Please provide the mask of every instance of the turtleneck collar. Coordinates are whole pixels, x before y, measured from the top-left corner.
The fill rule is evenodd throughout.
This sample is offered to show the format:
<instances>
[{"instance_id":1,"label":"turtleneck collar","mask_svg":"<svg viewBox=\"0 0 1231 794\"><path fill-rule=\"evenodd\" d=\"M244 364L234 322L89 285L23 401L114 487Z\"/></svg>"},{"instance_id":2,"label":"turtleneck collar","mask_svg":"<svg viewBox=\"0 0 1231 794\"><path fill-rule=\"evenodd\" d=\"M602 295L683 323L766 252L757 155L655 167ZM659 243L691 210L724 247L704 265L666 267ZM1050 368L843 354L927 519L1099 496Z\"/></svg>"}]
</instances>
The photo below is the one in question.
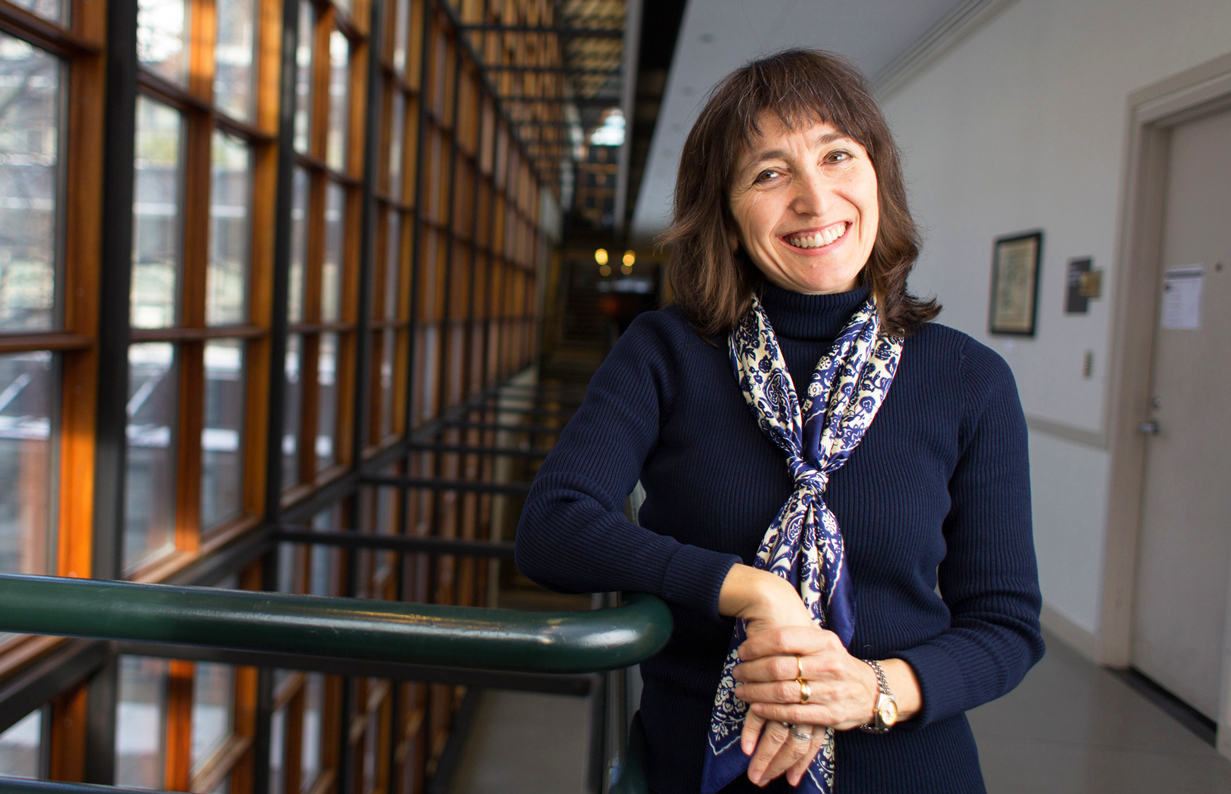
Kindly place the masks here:
<instances>
[{"instance_id":1,"label":"turtleneck collar","mask_svg":"<svg viewBox=\"0 0 1231 794\"><path fill-rule=\"evenodd\" d=\"M760 299L776 335L793 339L822 341L836 338L851 316L868 297L870 289L867 285L861 285L849 292L813 295L797 293L764 283L760 291Z\"/></svg>"}]
</instances>

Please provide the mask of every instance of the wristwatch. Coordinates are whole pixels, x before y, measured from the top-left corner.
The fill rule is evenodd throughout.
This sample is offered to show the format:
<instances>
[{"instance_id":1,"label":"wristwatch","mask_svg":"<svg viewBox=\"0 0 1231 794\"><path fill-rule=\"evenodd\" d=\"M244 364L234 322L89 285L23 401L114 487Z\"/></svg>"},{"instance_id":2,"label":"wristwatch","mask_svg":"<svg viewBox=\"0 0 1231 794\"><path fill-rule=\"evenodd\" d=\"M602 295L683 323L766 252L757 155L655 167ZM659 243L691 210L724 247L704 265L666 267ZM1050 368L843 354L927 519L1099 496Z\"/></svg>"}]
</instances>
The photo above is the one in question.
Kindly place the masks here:
<instances>
[{"instance_id":1,"label":"wristwatch","mask_svg":"<svg viewBox=\"0 0 1231 794\"><path fill-rule=\"evenodd\" d=\"M880 734L887 733L892 726L898 721L898 707L888 685L886 677L882 668L878 662L873 660L863 660L872 668L876 675L878 683L878 690L874 708L873 722L859 727L866 732Z\"/></svg>"}]
</instances>

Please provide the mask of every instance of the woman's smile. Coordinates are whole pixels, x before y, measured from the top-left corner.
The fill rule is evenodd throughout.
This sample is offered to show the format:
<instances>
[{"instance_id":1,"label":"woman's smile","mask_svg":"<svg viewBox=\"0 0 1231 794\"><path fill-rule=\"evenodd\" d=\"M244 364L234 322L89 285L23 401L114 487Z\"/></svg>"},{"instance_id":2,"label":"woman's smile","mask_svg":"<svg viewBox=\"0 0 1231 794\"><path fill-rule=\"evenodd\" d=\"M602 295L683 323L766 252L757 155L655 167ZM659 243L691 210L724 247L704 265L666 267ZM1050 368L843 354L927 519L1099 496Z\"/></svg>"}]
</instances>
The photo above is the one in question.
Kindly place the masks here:
<instances>
[{"instance_id":1,"label":"woman's smile","mask_svg":"<svg viewBox=\"0 0 1231 794\"><path fill-rule=\"evenodd\" d=\"M845 233L850 224L844 221L818 230L806 230L790 233L781 237L788 246L813 253L818 253L825 249L831 250L835 243L845 240Z\"/></svg>"},{"instance_id":2,"label":"woman's smile","mask_svg":"<svg viewBox=\"0 0 1231 794\"><path fill-rule=\"evenodd\" d=\"M739 160L730 194L730 205L739 233L732 243L740 246L771 283L794 292L814 294L853 290L872 251L879 222L876 172L864 147L825 121L789 130L774 114L763 114L759 121L762 132Z\"/></svg>"}]
</instances>

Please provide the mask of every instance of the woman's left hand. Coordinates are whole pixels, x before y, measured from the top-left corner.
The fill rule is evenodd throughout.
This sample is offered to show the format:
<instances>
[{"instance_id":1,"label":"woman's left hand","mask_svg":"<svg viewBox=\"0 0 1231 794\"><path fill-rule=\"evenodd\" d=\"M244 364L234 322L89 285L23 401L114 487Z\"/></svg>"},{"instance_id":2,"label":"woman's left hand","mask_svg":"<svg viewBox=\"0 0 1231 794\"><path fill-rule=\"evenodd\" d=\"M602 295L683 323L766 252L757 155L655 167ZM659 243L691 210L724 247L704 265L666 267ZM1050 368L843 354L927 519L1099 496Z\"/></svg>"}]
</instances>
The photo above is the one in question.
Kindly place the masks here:
<instances>
[{"instance_id":1,"label":"woman's left hand","mask_svg":"<svg viewBox=\"0 0 1231 794\"><path fill-rule=\"evenodd\" d=\"M872 720L878 689L876 674L867 663L852 656L834 633L823 629L791 626L764 632L750 638L739 647L739 654L743 662L734 668L733 676L739 683L734 693L737 697L751 705L751 713L763 719L795 724L823 726L843 730L867 724ZM803 689L797 679L802 676L810 690L807 702L802 702ZM755 735L742 737L744 742L755 741Z\"/></svg>"},{"instance_id":2,"label":"woman's left hand","mask_svg":"<svg viewBox=\"0 0 1231 794\"><path fill-rule=\"evenodd\" d=\"M797 786L818 752L823 749L828 737L826 727L801 724L791 726L778 721L765 722L750 715L746 721L742 747L746 754L750 754L754 744L757 752L749 761L748 777L754 784L763 786L784 773L791 786ZM751 730L751 744L746 740ZM749 728L749 723L755 724L757 728Z\"/></svg>"}]
</instances>

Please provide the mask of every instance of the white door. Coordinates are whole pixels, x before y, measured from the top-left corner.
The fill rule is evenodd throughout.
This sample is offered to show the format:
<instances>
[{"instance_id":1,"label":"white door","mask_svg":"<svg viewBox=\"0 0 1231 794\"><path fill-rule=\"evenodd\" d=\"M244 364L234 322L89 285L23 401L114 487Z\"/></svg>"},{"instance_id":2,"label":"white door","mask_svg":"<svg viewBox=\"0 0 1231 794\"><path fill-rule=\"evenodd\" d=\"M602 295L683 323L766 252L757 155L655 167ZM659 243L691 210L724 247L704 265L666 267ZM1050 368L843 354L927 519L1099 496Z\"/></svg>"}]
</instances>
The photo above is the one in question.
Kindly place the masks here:
<instances>
[{"instance_id":1,"label":"white door","mask_svg":"<svg viewBox=\"0 0 1231 794\"><path fill-rule=\"evenodd\" d=\"M1132 665L1206 716L1217 721L1231 554L1231 111L1174 127L1171 136L1160 270L1161 299L1157 315L1140 321L1156 323L1151 386L1152 406L1142 406L1143 432L1147 432L1134 612Z\"/></svg>"}]
</instances>

